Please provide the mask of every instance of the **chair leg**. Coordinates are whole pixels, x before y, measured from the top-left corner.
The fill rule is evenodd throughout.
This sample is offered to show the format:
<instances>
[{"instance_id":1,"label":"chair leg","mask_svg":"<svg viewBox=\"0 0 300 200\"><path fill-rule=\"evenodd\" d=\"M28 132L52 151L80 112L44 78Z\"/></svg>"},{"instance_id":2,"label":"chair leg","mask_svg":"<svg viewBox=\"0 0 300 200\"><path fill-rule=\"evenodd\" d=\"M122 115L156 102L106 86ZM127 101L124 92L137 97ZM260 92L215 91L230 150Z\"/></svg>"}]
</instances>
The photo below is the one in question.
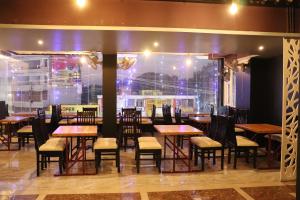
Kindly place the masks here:
<instances>
[{"instance_id":1,"label":"chair leg","mask_svg":"<svg viewBox=\"0 0 300 200\"><path fill-rule=\"evenodd\" d=\"M231 148L229 146L228 151L228 164L232 163L231 162Z\"/></svg>"},{"instance_id":2,"label":"chair leg","mask_svg":"<svg viewBox=\"0 0 300 200\"><path fill-rule=\"evenodd\" d=\"M189 159L192 160L193 156L193 145L190 141L189 143Z\"/></svg>"},{"instance_id":3,"label":"chair leg","mask_svg":"<svg viewBox=\"0 0 300 200\"><path fill-rule=\"evenodd\" d=\"M136 163L137 173L141 172L140 171L140 153L138 149L137 151L137 156Z\"/></svg>"},{"instance_id":4,"label":"chair leg","mask_svg":"<svg viewBox=\"0 0 300 200\"><path fill-rule=\"evenodd\" d=\"M59 156L59 172L61 175L63 170L62 169L63 156L64 155Z\"/></svg>"},{"instance_id":5,"label":"chair leg","mask_svg":"<svg viewBox=\"0 0 300 200\"><path fill-rule=\"evenodd\" d=\"M221 151L221 170L225 169L224 168L224 148L222 148Z\"/></svg>"},{"instance_id":6,"label":"chair leg","mask_svg":"<svg viewBox=\"0 0 300 200\"><path fill-rule=\"evenodd\" d=\"M246 163L249 163L249 150L248 148L245 152L245 155Z\"/></svg>"},{"instance_id":7,"label":"chair leg","mask_svg":"<svg viewBox=\"0 0 300 200\"><path fill-rule=\"evenodd\" d=\"M126 153L127 145L127 141L128 139L126 135L124 138L124 150Z\"/></svg>"},{"instance_id":8,"label":"chair leg","mask_svg":"<svg viewBox=\"0 0 300 200\"><path fill-rule=\"evenodd\" d=\"M160 150L157 156L158 168L159 173L161 173L161 152Z\"/></svg>"},{"instance_id":9,"label":"chair leg","mask_svg":"<svg viewBox=\"0 0 300 200\"><path fill-rule=\"evenodd\" d=\"M213 165L217 164L216 163L216 150L213 150Z\"/></svg>"},{"instance_id":10,"label":"chair leg","mask_svg":"<svg viewBox=\"0 0 300 200\"><path fill-rule=\"evenodd\" d=\"M234 169L238 168L237 167L237 158L239 154L238 155L238 151L235 147L234 154Z\"/></svg>"},{"instance_id":11,"label":"chair leg","mask_svg":"<svg viewBox=\"0 0 300 200\"><path fill-rule=\"evenodd\" d=\"M117 150L116 155L116 160L118 171L119 174L120 172L120 152L121 151Z\"/></svg>"},{"instance_id":12,"label":"chair leg","mask_svg":"<svg viewBox=\"0 0 300 200\"><path fill-rule=\"evenodd\" d=\"M203 148L201 151L201 168L203 172L204 170L205 156L205 151Z\"/></svg>"},{"instance_id":13,"label":"chair leg","mask_svg":"<svg viewBox=\"0 0 300 200\"><path fill-rule=\"evenodd\" d=\"M37 172L37 176L41 175L40 174L40 170L39 172L40 168L40 157L39 153L36 153L36 160Z\"/></svg>"},{"instance_id":14,"label":"chair leg","mask_svg":"<svg viewBox=\"0 0 300 200\"><path fill-rule=\"evenodd\" d=\"M194 146L194 165L196 166L198 163L198 148L195 144Z\"/></svg>"},{"instance_id":15,"label":"chair leg","mask_svg":"<svg viewBox=\"0 0 300 200\"><path fill-rule=\"evenodd\" d=\"M254 151L253 154L253 168L256 168L256 164L257 152L257 148L254 148L253 151Z\"/></svg>"}]
</instances>

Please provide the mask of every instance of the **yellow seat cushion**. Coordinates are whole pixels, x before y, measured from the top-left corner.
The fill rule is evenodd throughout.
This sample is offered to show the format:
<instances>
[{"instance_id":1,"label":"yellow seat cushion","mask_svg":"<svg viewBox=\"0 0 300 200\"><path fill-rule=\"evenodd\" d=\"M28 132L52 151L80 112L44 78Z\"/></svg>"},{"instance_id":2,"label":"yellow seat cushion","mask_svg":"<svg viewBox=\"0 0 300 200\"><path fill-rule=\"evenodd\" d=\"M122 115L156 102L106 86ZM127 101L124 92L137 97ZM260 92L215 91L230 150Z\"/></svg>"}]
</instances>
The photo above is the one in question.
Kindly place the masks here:
<instances>
[{"instance_id":1,"label":"yellow seat cushion","mask_svg":"<svg viewBox=\"0 0 300 200\"><path fill-rule=\"evenodd\" d=\"M157 139L154 137L139 137L138 140L138 142L153 142L153 141L157 142Z\"/></svg>"},{"instance_id":2,"label":"yellow seat cushion","mask_svg":"<svg viewBox=\"0 0 300 200\"><path fill-rule=\"evenodd\" d=\"M162 146L156 141L148 141L146 142L139 142L139 148L143 150L145 150L149 149L149 150L153 149L157 150L155 149L162 149Z\"/></svg>"},{"instance_id":3,"label":"yellow seat cushion","mask_svg":"<svg viewBox=\"0 0 300 200\"><path fill-rule=\"evenodd\" d=\"M50 142L47 141L47 142L39 147L39 151L64 151L65 147L65 145L60 142L56 141L57 142L52 142L48 141Z\"/></svg>"},{"instance_id":4,"label":"yellow seat cushion","mask_svg":"<svg viewBox=\"0 0 300 200\"><path fill-rule=\"evenodd\" d=\"M59 121L59 125L64 125L68 124L68 120L67 119L63 119Z\"/></svg>"},{"instance_id":5,"label":"yellow seat cushion","mask_svg":"<svg viewBox=\"0 0 300 200\"><path fill-rule=\"evenodd\" d=\"M196 145L201 148L207 148L222 147L222 144L217 141L214 140L208 137L197 137L193 139L193 136L191 139L192 143Z\"/></svg>"},{"instance_id":6,"label":"yellow seat cushion","mask_svg":"<svg viewBox=\"0 0 300 200\"><path fill-rule=\"evenodd\" d=\"M98 138L94 144L94 148L95 150L100 149L116 149L118 148L116 140L116 138Z\"/></svg>"},{"instance_id":7,"label":"yellow seat cushion","mask_svg":"<svg viewBox=\"0 0 300 200\"><path fill-rule=\"evenodd\" d=\"M245 130L240 128L235 127L235 133L241 133L245 132Z\"/></svg>"},{"instance_id":8,"label":"yellow seat cushion","mask_svg":"<svg viewBox=\"0 0 300 200\"><path fill-rule=\"evenodd\" d=\"M259 146L257 143L245 137L241 136L236 136L237 146L240 147L253 147L251 146L255 147Z\"/></svg>"},{"instance_id":9,"label":"yellow seat cushion","mask_svg":"<svg viewBox=\"0 0 300 200\"><path fill-rule=\"evenodd\" d=\"M32 126L30 125L28 125L23 127L16 132L21 133L27 134L26 133L28 134L33 133L32 128Z\"/></svg>"}]
</instances>

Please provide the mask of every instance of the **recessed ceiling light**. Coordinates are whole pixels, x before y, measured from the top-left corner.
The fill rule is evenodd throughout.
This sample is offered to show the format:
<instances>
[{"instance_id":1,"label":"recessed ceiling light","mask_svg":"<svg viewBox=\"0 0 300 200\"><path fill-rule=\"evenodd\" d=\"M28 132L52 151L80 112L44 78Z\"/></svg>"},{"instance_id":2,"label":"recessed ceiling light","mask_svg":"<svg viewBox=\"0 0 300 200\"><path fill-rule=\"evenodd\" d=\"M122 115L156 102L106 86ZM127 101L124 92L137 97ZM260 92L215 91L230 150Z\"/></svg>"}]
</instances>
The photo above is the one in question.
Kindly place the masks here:
<instances>
[{"instance_id":1,"label":"recessed ceiling light","mask_svg":"<svg viewBox=\"0 0 300 200\"><path fill-rule=\"evenodd\" d=\"M258 48L259 52L260 51L264 50L264 46L260 45Z\"/></svg>"},{"instance_id":2,"label":"recessed ceiling light","mask_svg":"<svg viewBox=\"0 0 300 200\"><path fill-rule=\"evenodd\" d=\"M76 3L79 8L84 8L86 5L87 4L87 0L76 0Z\"/></svg>"},{"instance_id":3,"label":"recessed ceiling light","mask_svg":"<svg viewBox=\"0 0 300 200\"><path fill-rule=\"evenodd\" d=\"M36 42L40 45L43 45L44 44L43 40L39 40Z\"/></svg>"},{"instance_id":4,"label":"recessed ceiling light","mask_svg":"<svg viewBox=\"0 0 300 200\"><path fill-rule=\"evenodd\" d=\"M237 3L233 2L232 3L229 8L229 12L232 16L233 15L237 14L238 10L238 6Z\"/></svg>"},{"instance_id":5,"label":"recessed ceiling light","mask_svg":"<svg viewBox=\"0 0 300 200\"><path fill-rule=\"evenodd\" d=\"M159 45L159 43L158 42L154 42L153 45L154 47L158 47Z\"/></svg>"},{"instance_id":6,"label":"recessed ceiling light","mask_svg":"<svg viewBox=\"0 0 300 200\"><path fill-rule=\"evenodd\" d=\"M192 64L192 60L189 58L187 59L186 60L186 65L189 66Z\"/></svg>"},{"instance_id":7,"label":"recessed ceiling light","mask_svg":"<svg viewBox=\"0 0 300 200\"><path fill-rule=\"evenodd\" d=\"M144 55L148 57L149 55L150 57L151 51L147 49L143 52L144 54Z\"/></svg>"},{"instance_id":8,"label":"recessed ceiling light","mask_svg":"<svg viewBox=\"0 0 300 200\"><path fill-rule=\"evenodd\" d=\"M176 66L171 67L174 69L172 70L176 70Z\"/></svg>"}]
</instances>

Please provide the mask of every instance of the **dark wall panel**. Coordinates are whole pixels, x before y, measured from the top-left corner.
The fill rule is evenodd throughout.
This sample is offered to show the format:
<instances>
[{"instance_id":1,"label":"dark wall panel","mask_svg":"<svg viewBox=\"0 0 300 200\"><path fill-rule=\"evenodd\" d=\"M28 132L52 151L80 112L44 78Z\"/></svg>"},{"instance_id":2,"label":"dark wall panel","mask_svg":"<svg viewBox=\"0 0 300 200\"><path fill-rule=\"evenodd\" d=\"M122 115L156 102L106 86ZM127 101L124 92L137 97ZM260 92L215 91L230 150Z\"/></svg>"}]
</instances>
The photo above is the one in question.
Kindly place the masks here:
<instances>
[{"instance_id":1,"label":"dark wall panel","mask_svg":"<svg viewBox=\"0 0 300 200\"><path fill-rule=\"evenodd\" d=\"M254 58L250 60L251 73L250 100L250 118L251 122L264 123L269 123L274 124L281 125L282 109L282 78L283 74L282 69L282 56L269 59Z\"/></svg>"},{"instance_id":2,"label":"dark wall panel","mask_svg":"<svg viewBox=\"0 0 300 200\"><path fill-rule=\"evenodd\" d=\"M236 108L247 109L251 108L250 107L250 69L248 66L247 69L243 72L237 72L236 75Z\"/></svg>"}]
</instances>

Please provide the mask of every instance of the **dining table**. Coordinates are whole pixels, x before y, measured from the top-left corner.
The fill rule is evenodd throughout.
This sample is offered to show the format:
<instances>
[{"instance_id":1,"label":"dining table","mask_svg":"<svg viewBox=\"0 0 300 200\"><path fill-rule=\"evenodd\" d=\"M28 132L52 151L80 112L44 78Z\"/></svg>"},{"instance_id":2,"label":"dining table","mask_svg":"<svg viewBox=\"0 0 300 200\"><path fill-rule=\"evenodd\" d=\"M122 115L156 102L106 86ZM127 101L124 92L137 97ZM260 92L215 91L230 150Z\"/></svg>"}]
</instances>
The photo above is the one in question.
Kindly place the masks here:
<instances>
[{"instance_id":1,"label":"dining table","mask_svg":"<svg viewBox=\"0 0 300 200\"><path fill-rule=\"evenodd\" d=\"M70 143L70 148L66 148L66 156L67 154L66 161L66 173L62 175L64 175L68 176L73 175L89 175L94 174L97 172L91 173L89 173L86 168L86 162L88 161L86 155L86 139L89 137L97 137L97 126L83 125L74 125L76 126L70 125L72 126L59 126L52 134L53 137L60 137L65 138L65 142L68 146ZM80 162L82 163L82 172L74 173L73 174L71 170L74 165ZM77 144L73 146L71 141L73 138L78 138L80 141L79 147Z\"/></svg>"},{"instance_id":2,"label":"dining table","mask_svg":"<svg viewBox=\"0 0 300 200\"><path fill-rule=\"evenodd\" d=\"M171 171L163 170L163 172L172 173L192 172L191 165L191 159L190 161L191 153L191 142L189 138L188 156L183 150L182 150L180 146L179 147L176 140L177 136L193 136L202 135L203 131L200 130L189 125L154 125L154 127L160 135L164 137L164 152L163 159L166 160L171 160L166 157L166 153L167 147L172 151L172 169ZM183 163L187 168L187 170L176 170L176 160L181 160Z\"/></svg>"},{"instance_id":3,"label":"dining table","mask_svg":"<svg viewBox=\"0 0 300 200\"><path fill-rule=\"evenodd\" d=\"M199 126L201 130L204 130L204 132L208 132L209 127L211 122L211 117L208 115L202 115L204 116L199 116L189 117L189 119L191 122L196 124L196 126Z\"/></svg>"},{"instance_id":4,"label":"dining table","mask_svg":"<svg viewBox=\"0 0 300 200\"><path fill-rule=\"evenodd\" d=\"M260 124L236 124L235 127L243 129L254 134L255 137L261 135L266 136L268 141L267 143L267 147L268 146L266 151L267 155L268 166L267 169L275 168L271 165L273 165L273 156L274 158L272 151L272 135L275 134L281 134L282 132L282 127L280 126L264 123Z\"/></svg>"},{"instance_id":5,"label":"dining table","mask_svg":"<svg viewBox=\"0 0 300 200\"><path fill-rule=\"evenodd\" d=\"M4 132L2 129L0 132L0 144L2 144L7 148L3 149L1 147L0 151L11 151L20 150L21 146L20 136L15 134L18 134L14 132L13 127L13 126L18 125L23 122L25 122L29 120L29 117L19 116L9 116L2 119L0 119L0 122L1 128L4 127ZM18 138L18 148L13 148L10 146L16 142L12 142L12 138L16 135Z\"/></svg>"}]
</instances>

